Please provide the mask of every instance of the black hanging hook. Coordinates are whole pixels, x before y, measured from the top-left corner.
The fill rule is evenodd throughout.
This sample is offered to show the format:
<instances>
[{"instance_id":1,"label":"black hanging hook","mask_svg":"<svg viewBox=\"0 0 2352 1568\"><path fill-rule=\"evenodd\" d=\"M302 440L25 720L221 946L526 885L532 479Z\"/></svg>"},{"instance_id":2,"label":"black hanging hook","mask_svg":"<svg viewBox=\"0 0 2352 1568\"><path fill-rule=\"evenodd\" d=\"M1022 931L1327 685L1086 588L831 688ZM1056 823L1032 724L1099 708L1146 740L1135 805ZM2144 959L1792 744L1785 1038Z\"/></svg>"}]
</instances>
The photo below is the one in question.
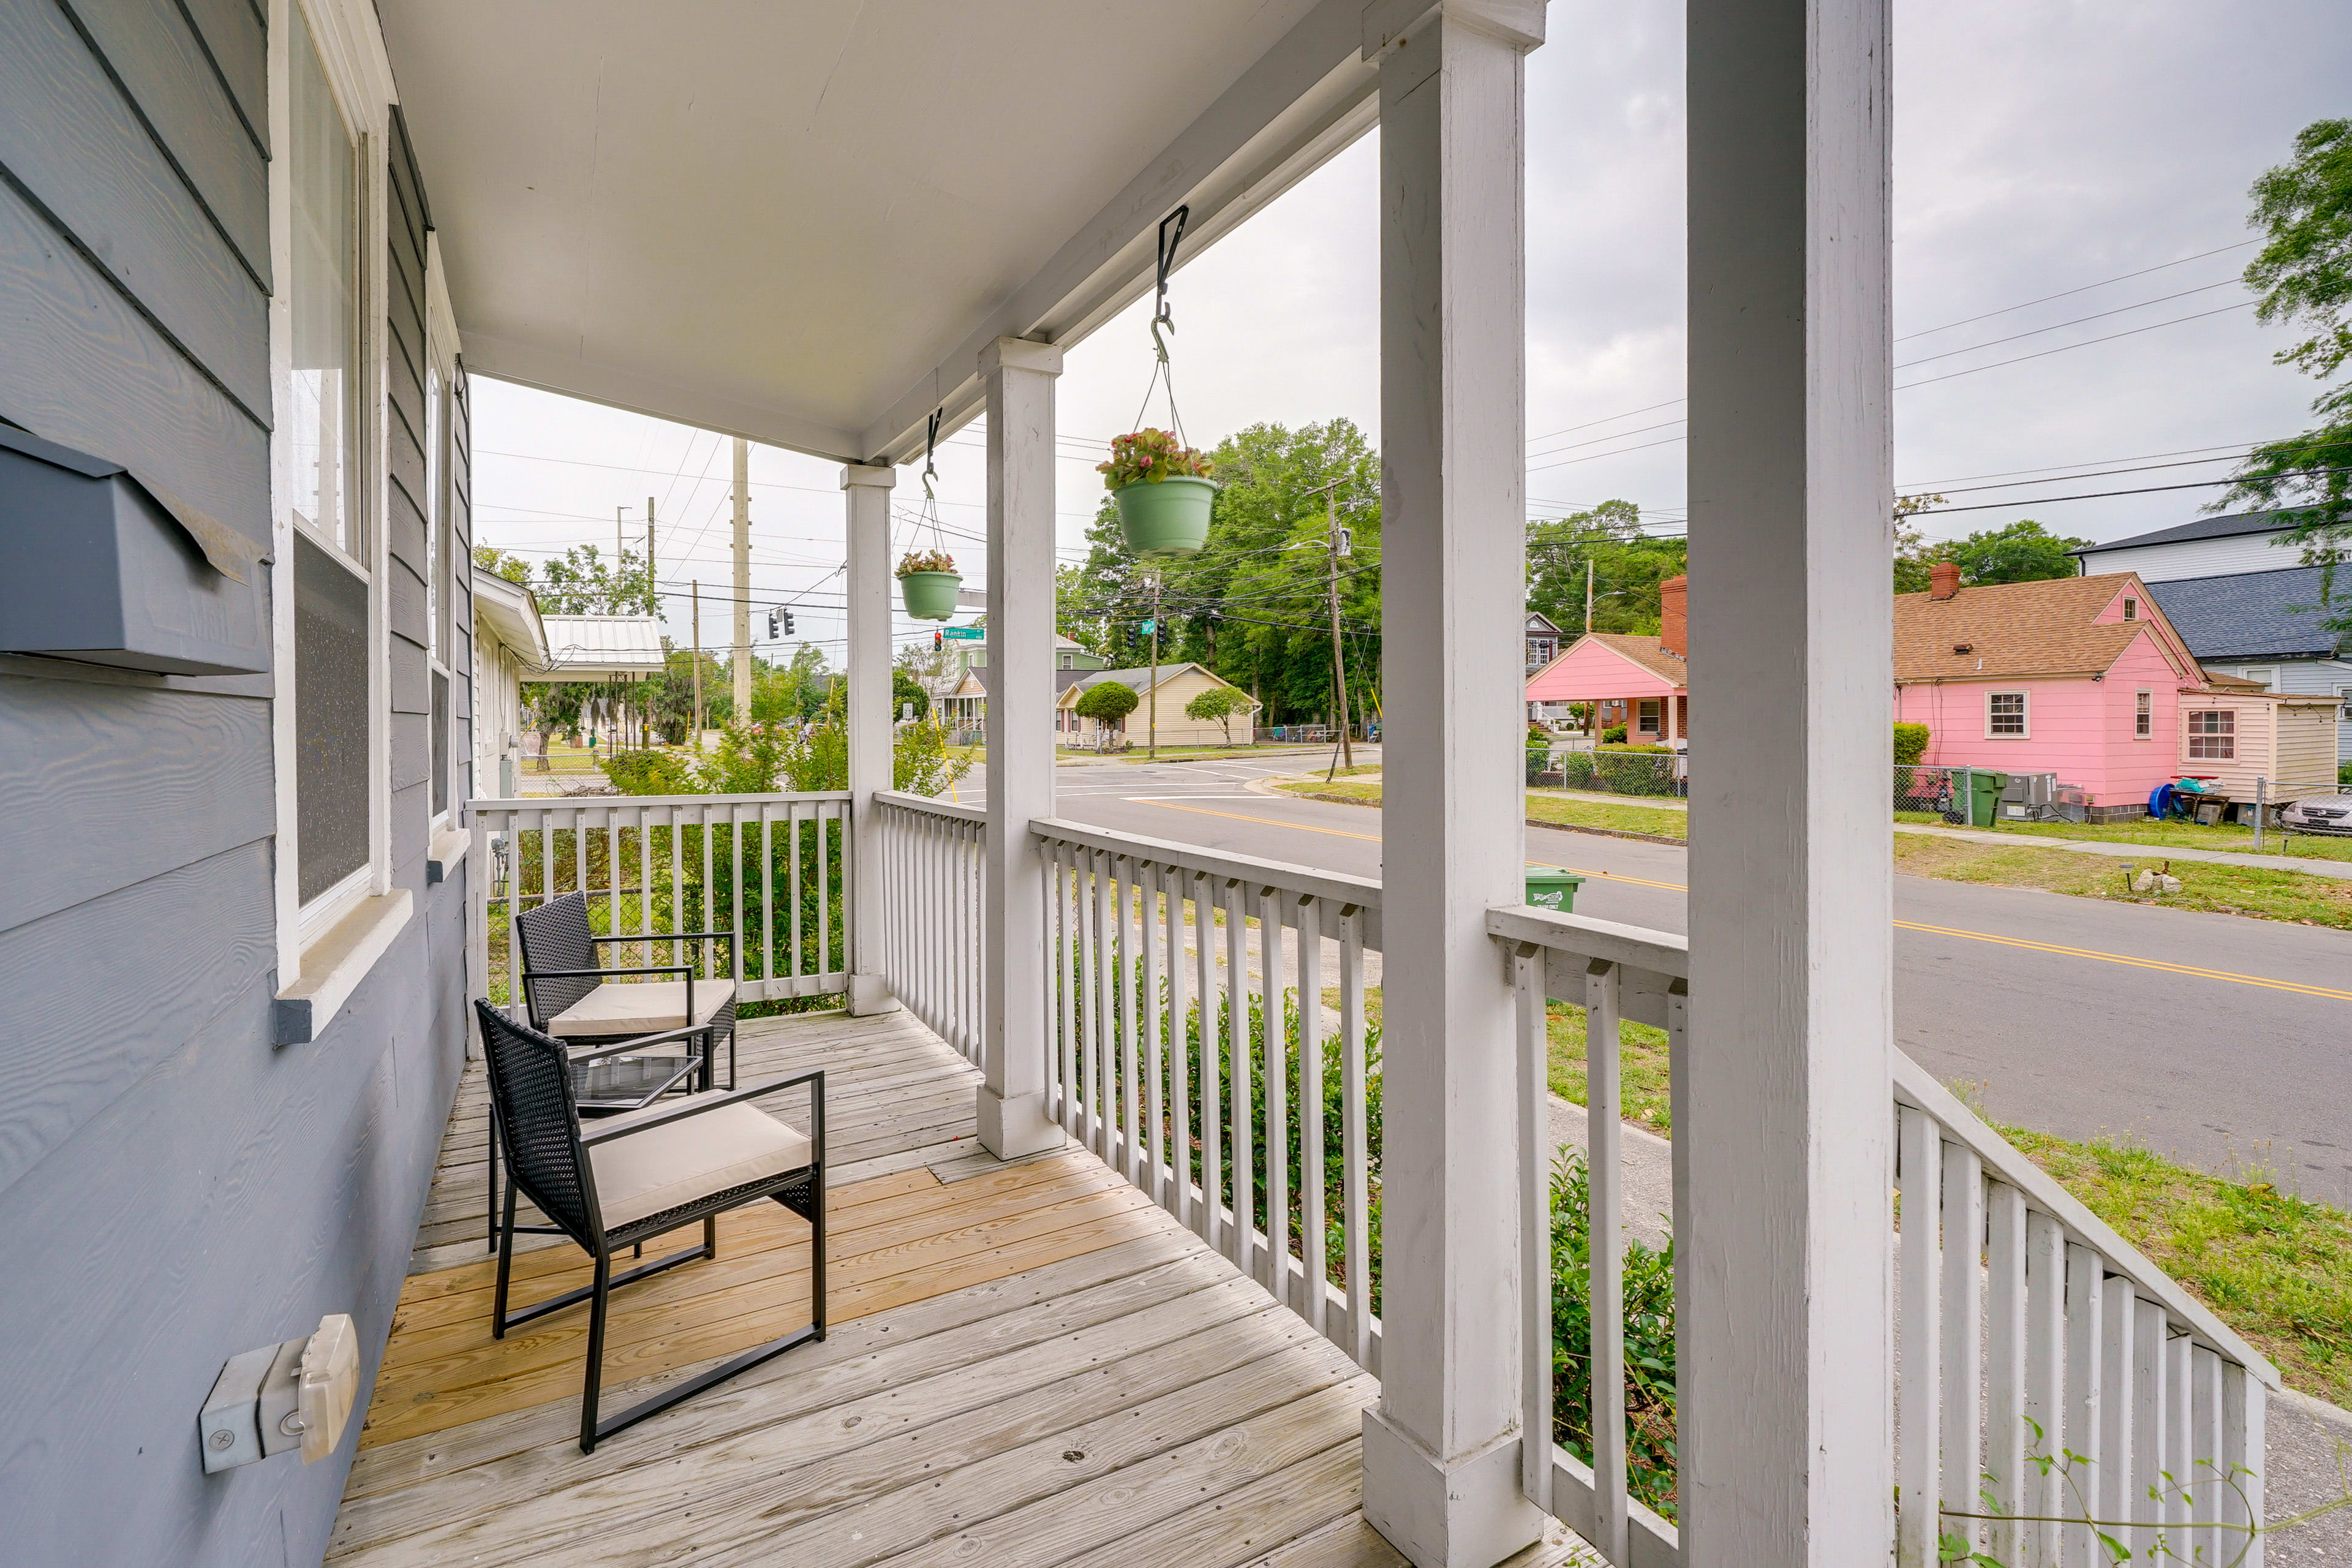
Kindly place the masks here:
<instances>
[{"instance_id":1,"label":"black hanging hook","mask_svg":"<svg viewBox=\"0 0 2352 1568\"><path fill-rule=\"evenodd\" d=\"M927 500L933 500L932 481L937 475L933 460L939 428L942 420L944 410L942 405L928 417L925 468L922 478Z\"/></svg>"},{"instance_id":2,"label":"black hanging hook","mask_svg":"<svg viewBox=\"0 0 2352 1568\"><path fill-rule=\"evenodd\" d=\"M1159 224L1156 284L1156 310L1151 328L1159 360L1164 364L1170 357L1160 332L1163 327L1172 332L1173 323L1168 302L1168 285L1178 248L1189 218L1189 204L1180 205Z\"/></svg>"}]
</instances>

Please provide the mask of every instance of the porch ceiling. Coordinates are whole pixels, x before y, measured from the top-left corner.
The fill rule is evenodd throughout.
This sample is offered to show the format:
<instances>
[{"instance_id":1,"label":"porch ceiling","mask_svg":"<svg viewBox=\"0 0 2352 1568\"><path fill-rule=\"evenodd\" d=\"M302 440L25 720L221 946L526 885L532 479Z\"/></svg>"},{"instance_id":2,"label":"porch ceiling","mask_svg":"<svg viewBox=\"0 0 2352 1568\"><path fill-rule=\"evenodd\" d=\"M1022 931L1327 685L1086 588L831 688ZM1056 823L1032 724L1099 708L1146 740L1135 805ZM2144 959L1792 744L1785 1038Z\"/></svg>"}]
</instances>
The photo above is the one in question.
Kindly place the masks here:
<instances>
[{"instance_id":1,"label":"porch ceiling","mask_svg":"<svg viewBox=\"0 0 2352 1568\"><path fill-rule=\"evenodd\" d=\"M977 349L999 334L1074 342L1150 285L1154 225L1178 201L1192 203L1189 253L1328 156L1370 123L1372 69L1360 60L1361 0L1193 0L1176 26L1154 0L1039 0L960 8L912 0L764 0L652 8L619 0L383 0L386 39L431 203L471 369L833 458L901 458L920 445L922 416L943 402L957 424L977 410Z\"/></svg>"}]
</instances>

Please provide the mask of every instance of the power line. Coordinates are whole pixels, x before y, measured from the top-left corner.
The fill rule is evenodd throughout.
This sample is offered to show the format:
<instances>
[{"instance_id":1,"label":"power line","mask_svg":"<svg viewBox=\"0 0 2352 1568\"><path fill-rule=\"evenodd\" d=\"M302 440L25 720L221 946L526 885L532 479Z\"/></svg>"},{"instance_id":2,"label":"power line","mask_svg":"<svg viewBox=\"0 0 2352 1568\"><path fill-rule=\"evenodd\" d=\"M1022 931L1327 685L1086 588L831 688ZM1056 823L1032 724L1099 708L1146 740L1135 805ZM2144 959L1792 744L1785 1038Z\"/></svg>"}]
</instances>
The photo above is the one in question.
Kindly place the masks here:
<instances>
[{"instance_id":1,"label":"power line","mask_svg":"<svg viewBox=\"0 0 2352 1568\"><path fill-rule=\"evenodd\" d=\"M2014 358L1895 385L1893 390L1899 391L2002 367L2148 331L2252 307L2257 301L2248 300L2213 310L2107 334Z\"/></svg>"},{"instance_id":2,"label":"power line","mask_svg":"<svg viewBox=\"0 0 2352 1568\"><path fill-rule=\"evenodd\" d=\"M1905 334L1894 340L1898 342L1982 321L2133 278L2261 243L2260 239L2249 239L2067 289L2018 305L2013 305L1931 328Z\"/></svg>"},{"instance_id":3,"label":"power line","mask_svg":"<svg viewBox=\"0 0 2352 1568\"><path fill-rule=\"evenodd\" d=\"M2123 496L2234 485L2242 481L2234 479L2229 479L2068 496L2030 498L1993 503L1974 503L1967 506L1938 508L1915 514L1918 516L1939 515L1943 513L2046 505L2054 503ZM2352 473L2352 468L2297 470L2263 477L2274 479L2314 478ZM2279 510L2297 510L2290 507Z\"/></svg>"},{"instance_id":4,"label":"power line","mask_svg":"<svg viewBox=\"0 0 2352 1568\"><path fill-rule=\"evenodd\" d=\"M1938 359L1967 353L2122 313L2237 284L2239 279L2230 279L2124 307L2119 307L2026 331L1894 364L1895 370L1909 368Z\"/></svg>"}]
</instances>

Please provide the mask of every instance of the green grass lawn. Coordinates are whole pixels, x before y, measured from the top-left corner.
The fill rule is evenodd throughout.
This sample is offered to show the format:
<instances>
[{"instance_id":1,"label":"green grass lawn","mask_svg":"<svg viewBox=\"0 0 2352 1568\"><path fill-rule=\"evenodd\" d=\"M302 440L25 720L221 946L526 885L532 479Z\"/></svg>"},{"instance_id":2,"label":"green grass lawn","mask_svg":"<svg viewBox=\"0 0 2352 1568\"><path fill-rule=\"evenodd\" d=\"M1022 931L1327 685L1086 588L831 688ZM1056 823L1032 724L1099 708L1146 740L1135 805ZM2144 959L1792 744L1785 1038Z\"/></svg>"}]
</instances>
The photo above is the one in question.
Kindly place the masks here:
<instances>
[{"instance_id":1,"label":"green grass lawn","mask_svg":"<svg viewBox=\"0 0 2352 1568\"><path fill-rule=\"evenodd\" d=\"M1687 816L1678 809L1616 804L1529 791L1525 798L1528 819L1563 826L1641 833L1678 839L1685 837ZM1301 797L1377 806L1381 801L1381 782L1377 777L1326 784L1321 778L1281 784L1276 787ZM1346 780L1349 770L1342 770L1341 778Z\"/></svg>"},{"instance_id":2,"label":"green grass lawn","mask_svg":"<svg viewBox=\"0 0 2352 1568\"><path fill-rule=\"evenodd\" d=\"M2278 1366L2289 1385L2339 1404L2352 1403L2352 1216L2332 1206L2282 1193L2261 1172L2245 1180L2213 1176L2174 1163L2137 1144L2105 1138L2080 1143L2005 1125L2000 1132Z\"/></svg>"},{"instance_id":3,"label":"green grass lawn","mask_svg":"<svg viewBox=\"0 0 2352 1568\"><path fill-rule=\"evenodd\" d=\"M2195 848L2250 853L2255 851L2252 827L2221 824L2207 826L2187 822L2144 820L2100 825L2003 823L1992 830L2026 837L2141 844L2166 848ZM2265 829L2261 853L2340 861L2352 860L2352 837L2334 837L2297 835L2289 839L2274 829Z\"/></svg>"},{"instance_id":4,"label":"green grass lawn","mask_svg":"<svg viewBox=\"0 0 2352 1568\"><path fill-rule=\"evenodd\" d=\"M2073 896L2169 907L2352 930L2352 881L2308 874L2183 860L2171 861L2171 872L2183 885L2180 892L2163 896L2131 894L2120 861L2019 844L1993 846L1962 839L1906 834L1895 836L1894 853L1896 870L1946 879L2039 889ZM2161 862L2160 850L2148 860Z\"/></svg>"}]
</instances>

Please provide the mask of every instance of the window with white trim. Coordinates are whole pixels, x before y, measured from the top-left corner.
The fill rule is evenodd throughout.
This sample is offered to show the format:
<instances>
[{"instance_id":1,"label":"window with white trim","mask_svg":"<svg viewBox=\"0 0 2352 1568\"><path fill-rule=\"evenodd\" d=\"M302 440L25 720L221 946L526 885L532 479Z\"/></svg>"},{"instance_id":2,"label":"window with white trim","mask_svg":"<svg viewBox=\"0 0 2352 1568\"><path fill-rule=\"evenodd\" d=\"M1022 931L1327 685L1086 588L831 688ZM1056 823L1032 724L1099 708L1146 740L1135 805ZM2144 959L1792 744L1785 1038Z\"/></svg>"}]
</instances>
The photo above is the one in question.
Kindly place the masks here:
<instances>
[{"instance_id":1,"label":"window with white trim","mask_svg":"<svg viewBox=\"0 0 2352 1568\"><path fill-rule=\"evenodd\" d=\"M2126 596L2122 601L2122 619L2126 622L2137 621L2138 617L2138 602L2136 597Z\"/></svg>"},{"instance_id":2,"label":"window with white trim","mask_svg":"<svg viewBox=\"0 0 2352 1568\"><path fill-rule=\"evenodd\" d=\"M2188 714L2188 755L2192 760L2227 761L2234 759L2234 711L2226 710L2199 710Z\"/></svg>"},{"instance_id":3,"label":"window with white trim","mask_svg":"<svg viewBox=\"0 0 2352 1568\"><path fill-rule=\"evenodd\" d=\"M2028 694L2023 691L1996 691L1988 694L1986 729L1987 737L2023 738L2029 734Z\"/></svg>"},{"instance_id":4,"label":"window with white trim","mask_svg":"<svg viewBox=\"0 0 2352 1568\"><path fill-rule=\"evenodd\" d=\"M2134 736L2136 740L2147 740L2152 738L2152 690L2141 689L2135 693Z\"/></svg>"},{"instance_id":5,"label":"window with white trim","mask_svg":"<svg viewBox=\"0 0 2352 1568\"><path fill-rule=\"evenodd\" d=\"M372 539L365 501L366 449L361 396L361 193L364 187L358 142L343 115L302 7L289 7L291 378L285 426L292 521L294 766L298 904L324 921L365 891L373 847L371 754L373 727L370 647L373 595Z\"/></svg>"},{"instance_id":6,"label":"window with white trim","mask_svg":"<svg viewBox=\"0 0 2352 1568\"><path fill-rule=\"evenodd\" d=\"M1637 731L1642 734L1654 736L1662 733L1662 704L1659 699L1638 699L1637 714Z\"/></svg>"}]
</instances>

